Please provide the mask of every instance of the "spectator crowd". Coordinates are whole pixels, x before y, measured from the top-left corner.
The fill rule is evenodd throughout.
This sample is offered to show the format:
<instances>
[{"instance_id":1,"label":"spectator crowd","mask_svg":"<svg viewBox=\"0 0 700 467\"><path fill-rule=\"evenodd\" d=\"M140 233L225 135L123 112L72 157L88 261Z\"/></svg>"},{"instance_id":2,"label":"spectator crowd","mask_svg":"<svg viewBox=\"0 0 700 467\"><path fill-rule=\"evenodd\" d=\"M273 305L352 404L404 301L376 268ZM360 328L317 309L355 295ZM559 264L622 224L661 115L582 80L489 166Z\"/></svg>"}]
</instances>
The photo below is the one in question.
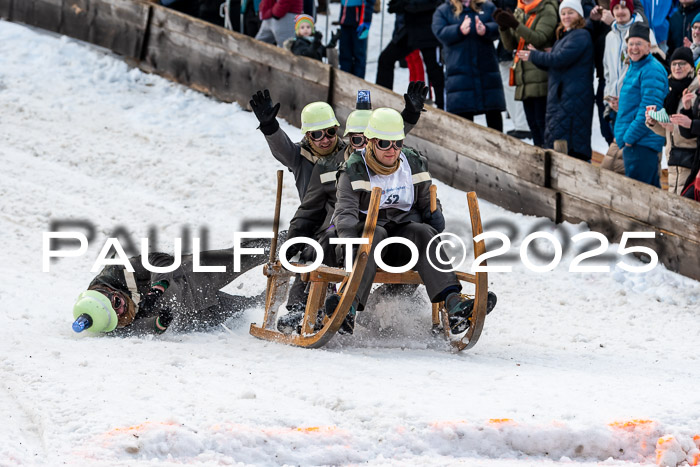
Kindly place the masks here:
<instances>
[{"instance_id":1,"label":"spectator crowd","mask_svg":"<svg viewBox=\"0 0 700 467\"><path fill-rule=\"evenodd\" d=\"M668 159L668 191L700 201L698 138L700 134L700 104L697 71L700 66L700 0L526 0L388 0L388 11L396 16L391 40L378 57L376 84L392 89L396 62L408 67L411 81L427 80L434 106L471 120L483 114L489 128L503 132L503 113L506 109L514 128L507 134L522 139L530 138L537 147L552 148L589 163L592 159L593 117L596 110L601 135L609 145L601 166L660 188L661 157ZM337 61L339 68L364 79L367 60L367 39L374 12L380 11L379 0L342 0L337 30L326 44L314 27L315 13L328 10L326 1L298 0L230 0L226 2L231 28L305 56L321 60L338 46ZM159 0L163 4L221 25L222 0Z\"/></svg>"}]
</instances>

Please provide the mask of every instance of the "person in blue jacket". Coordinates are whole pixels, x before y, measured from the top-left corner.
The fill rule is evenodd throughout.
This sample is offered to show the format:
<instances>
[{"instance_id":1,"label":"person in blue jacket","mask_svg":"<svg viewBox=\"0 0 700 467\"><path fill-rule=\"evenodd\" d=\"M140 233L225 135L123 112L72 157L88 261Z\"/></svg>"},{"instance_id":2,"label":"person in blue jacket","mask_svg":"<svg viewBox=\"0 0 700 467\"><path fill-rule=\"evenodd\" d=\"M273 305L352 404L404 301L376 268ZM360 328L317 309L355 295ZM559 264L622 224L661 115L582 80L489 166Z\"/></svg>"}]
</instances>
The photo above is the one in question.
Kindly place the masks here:
<instances>
[{"instance_id":1,"label":"person in blue jacket","mask_svg":"<svg viewBox=\"0 0 700 467\"><path fill-rule=\"evenodd\" d=\"M351 73L360 78L364 79L367 59L367 47L369 31L371 23L375 0L341 0L341 6L339 22L340 26L339 51L339 66L341 70Z\"/></svg>"},{"instance_id":2,"label":"person in blue jacket","mask_svg":"<svg viewBox=\"0 0 700 467\"><path fill-rule=\"evenodd\" d=\"M551 52L538 51L531 45L528 50L521 50L518 54L521 60L530 61L538 67L548 72L548 88L545 135L545 147L553 149L555 140L567 140L569 155L590 162L591 156L591 131L594 99L593 88L593 75L594 65L592 37L587 29L582 6L579 0L563 0L559 7L561 23L556 32L557 41L553 45Z\"/></svg>"},{"instance_id":3,"label":"person in blue jacket","mask_svg":"<svg viewBox=\"0 0 700 467\"><path fill-rule=\"evenodd\" d=\"M666 70L660 62L650 54L651 45L648 25L635 22L630 28L627 40L628 55L631 62L620 92L618 112L614 130L617 143L622 148L626 176L655 186L660 187L659 168L659 154L665 142L664 138L656 134L645 125L645 114L646 106L654 105L661 108L669 87Z\"/></svg>"},{"instance_id":4,"label":"person in blue jacket","mask_svg":"<svg viewBox=\"0 0 700 467\"><path fill-rule=\"evenodd\" d=\"M447 111L471 120L477 115L485 113L488 126L499 131L503 130L503 125L501 112L505 109L505 99L499 66L494 43L499 36L498 26L492 18L495 7L491 2L480 0L451 0L438 7L433 16L432 31L443 46L443 60L446 66L446 92L445 107Z\"/></svg>"},{"instance_id":5,"label":"person in blue jacket","mask_svg":"<svg viewBox=\"0 0 700 467\"><path fill-rule=\"evenodd\" d=\"M667 41L669 33L669 20L674 10L675 4L674 0L642 0L648 23L653 31L659 46L663 51L667 50Z\"/></svg>"}]
</instances>

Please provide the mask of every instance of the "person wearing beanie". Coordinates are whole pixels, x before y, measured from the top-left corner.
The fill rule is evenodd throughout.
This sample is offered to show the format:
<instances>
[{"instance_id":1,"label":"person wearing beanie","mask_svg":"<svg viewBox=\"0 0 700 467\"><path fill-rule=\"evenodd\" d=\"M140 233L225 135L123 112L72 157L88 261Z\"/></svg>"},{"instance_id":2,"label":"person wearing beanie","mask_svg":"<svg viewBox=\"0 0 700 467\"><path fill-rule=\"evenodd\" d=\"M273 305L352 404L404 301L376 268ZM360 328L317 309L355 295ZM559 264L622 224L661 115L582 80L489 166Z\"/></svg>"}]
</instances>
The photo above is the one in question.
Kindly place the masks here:
<instances>
[{"instance_id":1,"label":"person wearing beanie","mask_svg":"<svg viewBox=\"0 0 700 467\"><path fill-rule=\"evenodd\" d=\"M585 161L590 161L592 153L591 146L591 133L594 97L593 92L593 72L594 68L592 39L583 17L583 10L579 0L565 0L558 6L562 24L556 30L557 39L550 52L538 51L532 46L517 53L522 61L528 61L549 72L549 88L546 112L545 147L553 149L556 140L565 140L567 144L568 154Z\"/></svg>"},{"instance_id":2,"label":"person wearing beanie","mask_svg":"<svg viewBox=\"0 0 700 467\"><path fill-rule=\"evenodd\" d=\"M697 71L700 60L700 13L698 13L692 21L691 26L691 40L684 39L684 45L690 48L693 54L694 66Z\"/></svg>"},{"instance_id":3,"label":"person wearing beanie","mask_svg":"<svg viewBox=\"0 0 700 467\"><path fill-rule=\"evenodd\" d=\"M615 138L618 145L622 149L626 176L645 183L660 187L659 170L659 152L663 149L664 138L655 133L645 125L645 111L647 106L661 108L668 90L668 82L666 69L651 53L650 32L648 26L635 22L630 29L626 42L630 63L620 92L617 119L615 125Z\"/></svg>"},{"instance_id":4,"label":"person wearing beanie","mask_svg":"<svg viewBox=\"0 0 700 467\"><path fill-rule=\"evenodd\" d=\"M681 195L685 180L690 175L697 148L697 137L686 138L681 133L679 124L686 124L690 122L689 118L680 113L683 108L682 97L685 93L695 94L698 89L698 82L695 78L694 63L691 50L685 46L676 49L670 59L671 73L668 78L669 82L669 92L664 100L663 108L670 117L671 122L661 122L654 119L655 111L660 110L652 106L647 106L646 119L646 126L657 134L665 137L668 154L668 191Z\"/></svg>"},{"instance_id":5,"label":"person wearing beanie","mask_svg":"<svg viewBox=\"0 0 700 467\"><path fill-rule=\"evenodd\" d=\"M285 40L295 37L295 31L296 17L303 12L303 0L262 0L259 6L259 14L262 21L255 38L261 41L283 47Z\"/></svg>"},{"instance_id":6,"label":"person wearing beanie","mask_svg":"<svg viewBox=\"0 0 700 467\"><path fill-rule=\"evenodd\" d=\"M604 78L605 82L604 97L608 107L607 114L611 129L614 129L615 119L618 108L618 102L619 94L629 63L625 38L632 24L643 23L643 17L636 12L635 5L629 0L611 0L610 7L614 20L605 40L605 49L603 58Z\"/></svg>"},{"instance_id":7,"label":"person wearing beanie","mask_svg":"<svg viewBox=\"0 0 700 467\"><path fill-rule=\"evenodd\" d=\"M689 45L685 39L692 40L692 31L691 29L692 23L700 12L700 0L679 0L678 7L669 20L669 30L667 43L668 47L667 54L670 55L674 52L676 48Z\"/></svg>"},{"instance_id":8,"label":"person wearing beanie","mask_svg":"<svg viewBox=\"0 0 700 467\"><path fill-rule=\"evenodd\" d=\"M322 45L322 35L319 31L315 31L315 25L312 17L308 15L302 14L296 16L295 23L295 37L284 42L283 47L298 56L303 56L322 61L327 55L328 49L335 49L338 38L338 32L333 34L328 44Z\"/></svg>"}]
</instances>

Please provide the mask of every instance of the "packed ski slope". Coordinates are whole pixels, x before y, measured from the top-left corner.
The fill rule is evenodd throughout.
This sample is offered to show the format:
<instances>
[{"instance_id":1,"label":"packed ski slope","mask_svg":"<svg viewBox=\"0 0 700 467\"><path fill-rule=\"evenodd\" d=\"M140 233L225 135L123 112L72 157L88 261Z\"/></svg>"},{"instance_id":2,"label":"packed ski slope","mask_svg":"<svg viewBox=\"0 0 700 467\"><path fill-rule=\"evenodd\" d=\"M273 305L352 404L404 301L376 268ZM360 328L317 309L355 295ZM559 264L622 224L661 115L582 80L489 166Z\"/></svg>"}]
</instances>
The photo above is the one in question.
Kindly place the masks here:
<instances>
[{"instance_id":1,"label":"packed ski slope","mask_svg":"<svg viewBox=\"0 0 700 467\"><path fill-rule=\"evenodd\" d=\"M123 339L74 334L70 328L72 303L92 278L91 266L107 237L121 226L135 244L155 225L159 249L168 251L186 228L195 236L206 226L211 248L225 248L244 221L272 216L277 163L269 153L253 114L126 66L120 59L75 41L0 21L0 230L2 234L0 293L0 465L321 465L325 464L416 465L628 465L632 463L687 464L697 457L700 431L699 284L658 266L648 274L629 273L615 266L617 245L610 245L612 273L570 273L567 268L577 252L569 248L558 268L548 273L533 273L513 259L514 272L490 274L490 286L500 298L475 349L457 355L429 333L429 307L421 287L412 299L379 299L362 315L354 337L338 336L323 350L304 350L257 340L247 333L249 322L260 321L262 309L252 309L211 333ZM53 261L50 272L42 273L42 234L54 220L88 220L95 228L87 255ZM518 215L481 201L484 222L502 221L514 225L513 253L529 231L553 229L545 220ZM450 230L467 239L465 195L437 182ZM254 296L266 283L258 268L227 288L230 293ZM298 201L291 174L286 173L282 224L290 220ZM564 238L587 230L585 225L566 225ZM300 130L282 122L283 129L296 139Z\"/></svg>"}]
</instances>

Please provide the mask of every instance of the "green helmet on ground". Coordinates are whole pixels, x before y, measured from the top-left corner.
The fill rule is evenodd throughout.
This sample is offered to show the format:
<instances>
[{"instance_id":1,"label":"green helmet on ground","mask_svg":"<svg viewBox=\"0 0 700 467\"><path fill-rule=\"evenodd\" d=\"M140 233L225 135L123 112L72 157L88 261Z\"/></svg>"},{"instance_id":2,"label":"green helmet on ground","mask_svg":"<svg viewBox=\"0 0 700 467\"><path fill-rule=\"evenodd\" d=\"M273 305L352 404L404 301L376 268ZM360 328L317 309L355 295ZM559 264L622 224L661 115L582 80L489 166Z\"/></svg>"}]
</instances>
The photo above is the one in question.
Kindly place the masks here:
<instances>
[{"instance_id":1,"label":"green helmet on ground","mask_svg":"<svg viewBox=\"0 0 700 467\"><path fill-rule=\"evenodd\" d=\"M350 133L364 133L370 118L372 111L370 110L353 110L349 115L346 121L346 126L344 136L346 136Z\"/></svg>"},{"instance_id":2,"label":"green helmet on ground","mask_svg":"<svg viewBox=\"0 0 700 467\"><path fill-rule=\"evenodd\" d=\"M87 290L79 295L73 309L73 315L75 319L84 314L89 315L93 323L86 329L92 333L111 332L117 327L118 321L118 317L110 301L106 296L99 292L94 290Z\"/></svg>"},{"instance_id":3,"label":"green helmet on ground","mask_svg":"<svg viewBox=\"0 0 700 467\"><path fill-rule=\"evenodd\" d=\"M303 133L311 131L321 130L340 125L331 106L327 103L323 102L313 102L304 107L301 113L301 117L302 125L301 129Z\"/></svg>"},{"instance_id":4,"label":"green helmet on ground","mask_svg":"<svg viewBox=\"0 0 700 467\"><path fill-rule=\"evenodd\" d=\"M369 139L375 138L380 139L394 141L402 140L405 138L404 129L404 122L400 113L394 109L388 108L378 108L371 113L364 135Z\"/></svg>"}]
</instances>

